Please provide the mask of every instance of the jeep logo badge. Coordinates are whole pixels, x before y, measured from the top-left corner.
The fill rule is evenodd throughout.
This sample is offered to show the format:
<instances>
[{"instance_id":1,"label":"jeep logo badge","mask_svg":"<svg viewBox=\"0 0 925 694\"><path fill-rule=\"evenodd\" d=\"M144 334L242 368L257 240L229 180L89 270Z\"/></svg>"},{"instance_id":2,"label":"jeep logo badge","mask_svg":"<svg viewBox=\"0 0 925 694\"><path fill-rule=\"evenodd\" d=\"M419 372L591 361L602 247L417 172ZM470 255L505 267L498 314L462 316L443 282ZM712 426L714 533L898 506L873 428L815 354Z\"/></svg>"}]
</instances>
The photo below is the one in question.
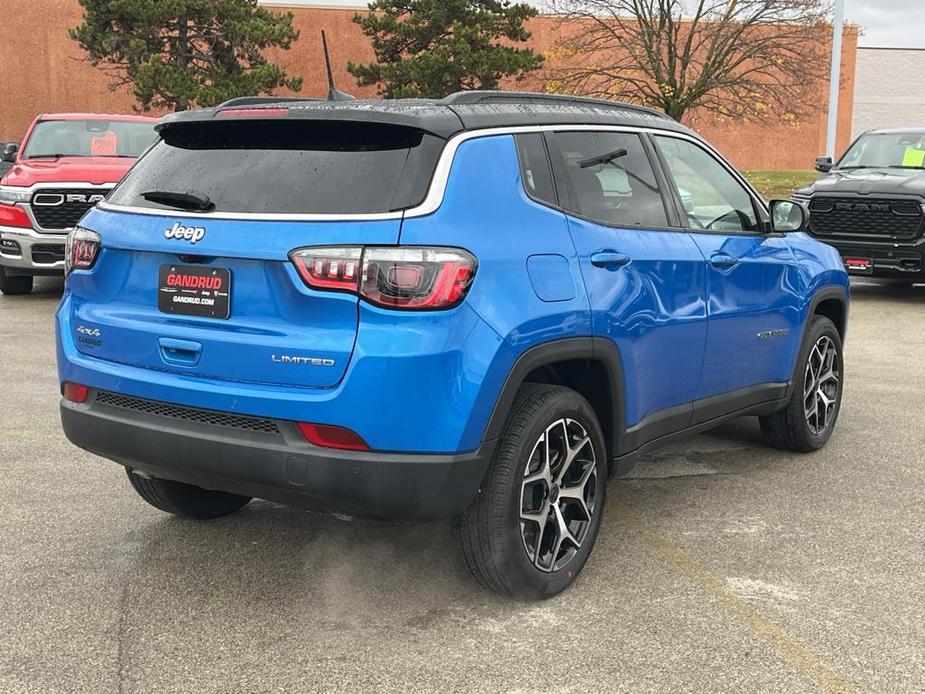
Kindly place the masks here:
<instances>
[{"instance_id":1,"label":"jeep logo badge","mask_svg":"<svg viewBox=\"0 0 925 694\"><path fill-rule=\"evenodd\" d=\"M170 228L165 231L164 236L167 239L188 240L191 244L195 244L204 238L207 230L203 227L191 227L184 226L177 222Z\"/></svg>"}]
</instances>

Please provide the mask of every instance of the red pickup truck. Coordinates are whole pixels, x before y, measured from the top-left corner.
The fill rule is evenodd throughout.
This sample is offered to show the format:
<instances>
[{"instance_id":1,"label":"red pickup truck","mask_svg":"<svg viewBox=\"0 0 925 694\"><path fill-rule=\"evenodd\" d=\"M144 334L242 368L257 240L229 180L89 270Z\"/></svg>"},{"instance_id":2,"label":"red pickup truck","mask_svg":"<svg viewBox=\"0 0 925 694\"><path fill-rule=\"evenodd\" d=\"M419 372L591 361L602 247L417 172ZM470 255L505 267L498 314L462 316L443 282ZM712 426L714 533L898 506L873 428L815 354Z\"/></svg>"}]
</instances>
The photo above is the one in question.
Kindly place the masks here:
<instances>
[{"instance_id":1,"label":"red pickup truck","mask_svg":"<svg viewBox=\"0 0 925 694\"><path fill-rule=\"evenodd\" d=\"M26 294L32 291L34 275L62 274L64 266L64 247L67 234L87 211L104 197L155 139L154 125L157 119L144 117L89 114L46 114L36 118L29 128L21 146L7 144L0 155L4 163L13 165L0 177L0 293L11 295Z\"/></svg>"}]
</instances>

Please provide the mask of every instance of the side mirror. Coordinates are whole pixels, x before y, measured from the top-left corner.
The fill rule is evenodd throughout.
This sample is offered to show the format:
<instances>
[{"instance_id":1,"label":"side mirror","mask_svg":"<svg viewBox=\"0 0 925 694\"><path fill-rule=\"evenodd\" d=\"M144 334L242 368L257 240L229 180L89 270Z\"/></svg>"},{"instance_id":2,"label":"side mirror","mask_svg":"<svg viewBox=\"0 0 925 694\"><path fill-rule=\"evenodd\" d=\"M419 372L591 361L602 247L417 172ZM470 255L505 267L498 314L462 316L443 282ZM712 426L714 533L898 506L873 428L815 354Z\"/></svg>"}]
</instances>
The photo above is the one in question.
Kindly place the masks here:
<instances>
[{"instance_id":1,"label":"side mirror","mask_svg":"<svg viewBox=\"0 0 925 694\"><path fill-rule=\"evenodd\" d=\"M3 148L1 157L2 161L14 163L19 149L19 145L15 143L8 143Z\"/></svg>"},{"instance_id":2,"label":"side mirror","mask_svg":"<svg viewBox=\"0 0 925 694\"><path fill-rule=\"evenodd\" d=\"M770 221L771 231L775 233L789 233L805 231L808 225L809 217L809 210L802 204L792 200L775 199L770 202Z\"/></svg>"},{"instance_id":3,"label":"side mirror","mask_svg":"<svg viewBox=\"0 0 925 694\"><path fill-rule=\"evenodd\" d=\"M832 170L834 166L832 158L827 156L821 156L816 158L814 166L815 170L823 173L827 173Z\"/></svg>"}]
</instances>

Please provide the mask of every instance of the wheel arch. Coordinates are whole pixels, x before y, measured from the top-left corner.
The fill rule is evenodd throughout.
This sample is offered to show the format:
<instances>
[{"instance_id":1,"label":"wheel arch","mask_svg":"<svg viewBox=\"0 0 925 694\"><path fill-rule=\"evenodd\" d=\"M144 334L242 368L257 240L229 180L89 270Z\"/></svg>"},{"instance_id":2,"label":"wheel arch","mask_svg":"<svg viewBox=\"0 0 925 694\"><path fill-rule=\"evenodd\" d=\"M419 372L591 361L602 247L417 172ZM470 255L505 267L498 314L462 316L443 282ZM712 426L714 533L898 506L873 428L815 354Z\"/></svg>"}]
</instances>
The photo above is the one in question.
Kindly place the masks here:
<instances>
[{"instance_id":1,"label":"wheel arch","mask_svg":"<svg viewBox=\"0 0 925 694\"><path fill-rule=\"evenodd\" d=\"M819 315L830 319L834 323L843 343L846 336L848 312L848 291L845 287L838 285L829 285L818 289L810 300L794 362L790 384L791 390L798 381L798 372L801 366L799 357L801 348L812 323L813 317Z\"/></svg>"},{"instance_id":2,"label":"wheel arch","mask_svg":"<svg viewBox=\"0 0 925 694\"><path fill-rule=\"evenodd\" d=\"M558 340L530 348L519 357L510 371L497 399L485 433L485 441L500 437L517 392L525 382L535 382L569 387L585 397L597 413L604 435L609 467L617 454L619 441L624 433L624 415L625 409L622 364L616 345L602 338L582 337Z\"/></svg>"},{"instance_id":3,"label":"wheel arch","mask_svg":"<svg viewBox=\"0 0 925 694\"><path fill-rule=\"evenodd\" d=\"M841 286L831 285L820 288L813 296L807 314L803 332L805 337L813 316L819 315L829 318L835 325L843 342L846 336L848 312L848 290Z\"/></svg>"}]
</instances>

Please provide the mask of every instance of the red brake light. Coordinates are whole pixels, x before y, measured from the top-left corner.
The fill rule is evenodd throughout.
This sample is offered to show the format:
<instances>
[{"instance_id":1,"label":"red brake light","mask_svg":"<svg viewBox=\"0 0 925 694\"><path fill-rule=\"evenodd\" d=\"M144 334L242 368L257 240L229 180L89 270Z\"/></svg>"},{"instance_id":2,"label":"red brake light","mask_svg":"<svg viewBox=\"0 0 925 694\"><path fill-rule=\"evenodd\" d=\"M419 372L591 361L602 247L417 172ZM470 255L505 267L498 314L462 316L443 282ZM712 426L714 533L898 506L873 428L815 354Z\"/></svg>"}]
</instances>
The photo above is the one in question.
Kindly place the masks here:
<instances>
[{"instance_id":1,"label":"red brake light","mask_svg":"<svg viewBox=\"0 0 925 694\"><path fill-rule=\"evenodd\" d=\"M98 254L101 240L99 235L91 231L78 228L68 234L65 246L65 275L69 274L74 269L89 269L94 263Z\"/></svg>"},{"instance_id":2,"label":"red brake light","mask_svg":"<svg viewBox=\"0 0 925 694\"><path fill-rule=\"evenodd\" d=\"M79 404L84 403L87 399L89 392L88 386L68 382L64 382L62 392L63 398L68 401Z\"/></svg>"},{"instance_id":3,"label":"red brake light","mask_svg":"<svg viewBox=\"0 0 925 694\"><path fill-rule=\"evenodd\" d=\"M303 280L310 288L356 292L361 265L362 247L354 247L334 248L330 247L319 247L299 250L292 253L291 258Z\"/></svg>"},{"instance_id":4,"label":"red brake light","mask_svg":"<svg viewBox=\"0 0 925 694\"><path fill-rule=\"evenodd\" d=\"M220 111L216 114L215 118L280 118L289 116L289 108L272 107L274 108L233 108Z\"/></svg>"},{"instance_id":5,"label":"red brake light","mask_svg":"<svg viewBox=\"0 0 925 694\"><path fill-rule=\"evenodd\" d=\"M0 204L0 225L21 228L31 228L32 226L28 216L22 207L12 205Z\"/></svg>"},{"instance_id":6,"label":"red brake light","mask_svg":"<svg viewBox=\"0 0 925 694\"><path fill-rule=\"evenodd\" d=\"M359 435L348 429L335 426L305 423L300 422L296 424L304 438L311 444L322 447L345 450L370 451L369 447Z\"/></svg>"},{"instance_id":7,"label":"red brake light","mask_svg":"<svg viewBox=\"0 0 925 694\"><path fill-rule=\"evenodd\" d=\"M460 249L429 247L325 247L300 249L291 253L291 258L303 280L311 288L323 290L337 290L357 293L372 304L388 308L414 310L447 309L456 306L464 299L475 275L477 263L472 255Z\"/></svg>"}]
</instances>

